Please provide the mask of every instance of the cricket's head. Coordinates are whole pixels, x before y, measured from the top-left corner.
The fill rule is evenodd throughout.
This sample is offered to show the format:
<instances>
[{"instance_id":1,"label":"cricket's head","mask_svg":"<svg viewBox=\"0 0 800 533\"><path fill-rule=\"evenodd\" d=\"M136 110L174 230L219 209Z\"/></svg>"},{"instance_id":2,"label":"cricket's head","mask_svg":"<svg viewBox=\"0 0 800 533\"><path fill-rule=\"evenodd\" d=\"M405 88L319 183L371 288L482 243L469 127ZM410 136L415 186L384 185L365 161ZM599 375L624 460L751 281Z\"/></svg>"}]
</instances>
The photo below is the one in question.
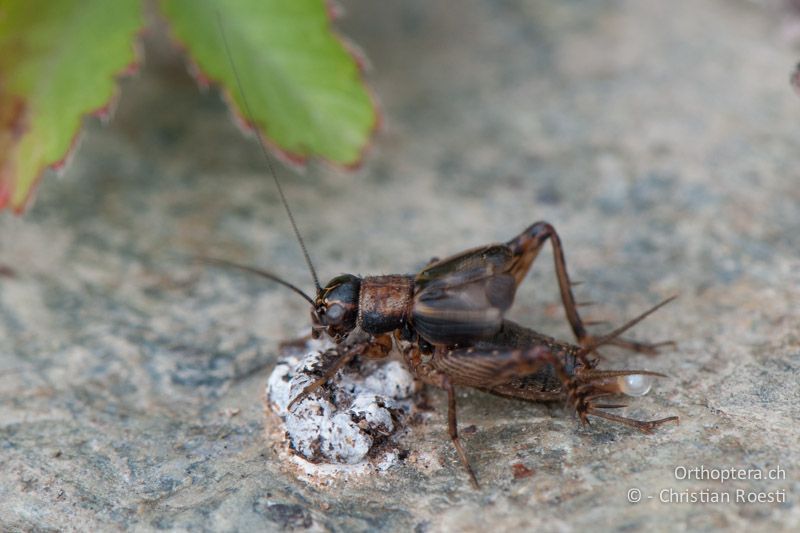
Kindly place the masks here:
<instances>
[{"instance_id":1,"label":"cricket's head","mask_svg":"<svg viewBox=\"0 0 800 533\"><path fill-rule=\"evenodd\" d=\"M361 278L350 274L343 274L332 279L325 287L321 287L317 292L312 313L312 336L318 338L321 331L325 331L332 339L341 339L348 335L356 326L358 315L358 306Z\"/></svg>"}]
</instances>

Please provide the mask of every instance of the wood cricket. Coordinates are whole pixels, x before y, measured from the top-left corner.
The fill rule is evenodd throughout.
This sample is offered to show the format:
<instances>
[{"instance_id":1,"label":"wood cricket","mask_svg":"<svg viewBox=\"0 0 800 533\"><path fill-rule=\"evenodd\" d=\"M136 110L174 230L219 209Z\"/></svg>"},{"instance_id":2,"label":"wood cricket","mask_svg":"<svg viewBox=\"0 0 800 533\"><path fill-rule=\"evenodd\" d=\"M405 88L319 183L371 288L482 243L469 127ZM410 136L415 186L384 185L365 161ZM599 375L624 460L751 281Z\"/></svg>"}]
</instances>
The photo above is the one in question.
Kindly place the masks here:
<instances>
[{"instance_id":1,"label":"wood cricket","mask_svg":"<svg viewBox=\"0 0 800 533\"><path fill-rule=\"evenodd\" d=\"M536 402L565 401L585 425L592 416L626 425L647 433L665 423L679 420L676 416L647 421L630 419L607 411L626 406L618 403L598 403L604 397L621 394L638 397L648 392L652 378L664 375L644 370L600 370L597 348L610 344L637 352L656 353L659 347L669 343L642 343L620 337L623 333L673 299L666 300L602 337L590 335L578 311L559 236L553 226L543 221L532 224L507 242L478 247L443 259L433 260L418 273L361 277L344 273L321 285L249 107L221 22L222 38L248 121L254 130L316 288L313 298L291 283L270 272L217 259L203 258L207 262L235 267L275 281L297 293L311 304L311 337L329 336L336 346L322 355L320 378L306 386L289 404L289 410L333 377L337 371L357 357L384 358L397 346L410 372L422 383L442 388L448 393L448 433L473 486L478 489L477 479L458 435L455 387L470 387L501 396ZM555 271L563 307L577 343L559 341L506 319L518 288L547 241L551 246L555 261Z\"/></svg>"}]
</instances>

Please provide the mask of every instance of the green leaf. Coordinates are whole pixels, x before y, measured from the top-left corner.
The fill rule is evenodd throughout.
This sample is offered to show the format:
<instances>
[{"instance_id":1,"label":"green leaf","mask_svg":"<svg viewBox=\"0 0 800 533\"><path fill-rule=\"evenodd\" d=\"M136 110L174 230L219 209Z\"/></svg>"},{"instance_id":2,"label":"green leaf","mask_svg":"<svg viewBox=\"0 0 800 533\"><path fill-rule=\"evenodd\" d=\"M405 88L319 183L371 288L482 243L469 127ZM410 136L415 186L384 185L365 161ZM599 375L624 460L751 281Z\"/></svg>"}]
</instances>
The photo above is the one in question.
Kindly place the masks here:
<instances>
[{"instance_id":1,"label":"green leaf","mask_svg":"<svg viewBox=\"0 0 800 533\"><path fill-rule=\"evenodd\" d=\"M164 0L162 6L178 40L184 45L204 76L222 84L241 111L243 104L232 67L227 57L220 27L221 22L255 122L270 139L292 159L320 156L344 165L356 165L377 121L377 114L370 96L362 82L358 64L332 31L325 1L318 0Z\"/></svg>"},{"instance_id":2,"label":"green leaf","mask_svg":"<svg viewBox=\"0 0 800 533\"><path fill-rule=\"evenodd\" d=\"M103 110L113 95L115 88L114 75L130 68L135 60L133 41L142 24L140 0L4 0L0 4L0 208L10 204L16 211L23 211L33 187L45 169L63 163L77 136L83 115Z\"/></svg>"}]
</instances>

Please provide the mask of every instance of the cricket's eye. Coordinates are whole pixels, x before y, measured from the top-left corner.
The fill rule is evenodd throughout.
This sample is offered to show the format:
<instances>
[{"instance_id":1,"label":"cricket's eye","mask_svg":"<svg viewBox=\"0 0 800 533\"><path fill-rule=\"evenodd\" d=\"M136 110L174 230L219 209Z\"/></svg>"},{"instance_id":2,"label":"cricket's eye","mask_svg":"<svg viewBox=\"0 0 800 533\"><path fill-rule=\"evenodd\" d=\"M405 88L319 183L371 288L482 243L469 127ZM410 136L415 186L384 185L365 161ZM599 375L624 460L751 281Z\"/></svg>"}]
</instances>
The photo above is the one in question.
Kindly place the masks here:
<instances>
[{"instance_id":1,"label":"cricket's eye","mask_svg":"<svg viewBox=\"0 0 800 533\"><path fill-rule=\"evenodd\" d=\"M333 304L327 307L326 313L325 311L326 321L329 324L338 324L344 316L344 307L339 304Z\"/></svg>"}]
</instances>

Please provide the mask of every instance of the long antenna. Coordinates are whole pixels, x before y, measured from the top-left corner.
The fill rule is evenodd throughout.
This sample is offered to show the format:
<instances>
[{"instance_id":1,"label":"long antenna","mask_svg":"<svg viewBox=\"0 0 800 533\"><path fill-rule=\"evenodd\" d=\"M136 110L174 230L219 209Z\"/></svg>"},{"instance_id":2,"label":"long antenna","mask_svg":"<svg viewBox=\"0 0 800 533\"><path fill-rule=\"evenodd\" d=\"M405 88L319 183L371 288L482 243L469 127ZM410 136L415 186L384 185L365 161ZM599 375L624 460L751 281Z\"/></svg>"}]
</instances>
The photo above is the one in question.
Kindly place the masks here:
<instances>
[{"instance_id":1,"label":"long antenna","mask_svg":"<svg viewBox=\"0 0 800 533\"><path fill-rule=\"evenodd\" d=\"M315 301L296 286L289 282L270 272L260 269L240 264L223 259L201 256L196 258L206 263L236 268L240 270L254 274L269 279L286 287L293 291L305 299L313 306Z\"/></svg>"},{"instance_id":2,"label":"long antenna","mask_svg":"<svg viewBox=\"0 0 800 533\"><path fill-rule=\"evenodd\" d=\"M234 74L239 94L242 100L247 119L255 131L260 148L273 178L283 205L288 215L291 225L302 250L303 255L311 273L316 290L320 292L321 288L318 277L304 242L289 206L269 155L265 146L265 142L258 126L254 119L250 106L245 94L239 73L234 62L226 34L224 28L221 13L217 11L217 18L226 54Z\"/></svg>"}]
</instances>

